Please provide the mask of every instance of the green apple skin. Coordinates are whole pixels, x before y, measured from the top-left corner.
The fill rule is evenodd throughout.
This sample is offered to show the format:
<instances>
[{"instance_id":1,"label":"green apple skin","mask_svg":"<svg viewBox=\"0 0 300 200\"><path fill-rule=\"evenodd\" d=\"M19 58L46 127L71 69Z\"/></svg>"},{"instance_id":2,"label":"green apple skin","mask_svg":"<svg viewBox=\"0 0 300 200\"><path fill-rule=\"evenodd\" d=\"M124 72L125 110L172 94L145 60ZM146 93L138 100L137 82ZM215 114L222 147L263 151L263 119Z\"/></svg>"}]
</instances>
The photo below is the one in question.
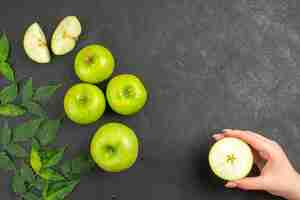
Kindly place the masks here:
<instances>
[{"instance_id":1,"label":"green apple skin","mask_svg":"<svg viewBox=\"0 0 300 200\"><path fill-rule=\"evenodd\" d=\"M100 168L107 172L120 172L125 170L131 167L135 162L138 156L138 149L139 144L138 139L134 131L125 125L118 123L112 122L114 123L108 123L99 128L93 137L91 142L90 149L91 155L94 160Z\"/></svg>"},{"instance_id":2,"label":"green apple skin","mask_svg":"<svg viewBox=\"0 0 300 200\"><path fill-rule=\"evenodd\" d=\"M254 159L252 151L249 145L243 141L237 138L227 137L218 141L211 147L208 158L210 167L216 176L222 179L227 181L231 181L241 179L247 176L250 172L252 168L254 163ZM231 163L228 159L228 155L234 155L237 159Z\"/></svg>"},{"instance_id":3,"label":"green apple skin","mask_svg":"<svg viewBox=\"0 0 300 200\"><path fill-rule=\"evenodd\" d=\"M94 122L98 120L103 114L106 108L106 104L105 97L101 89L94 85L86 83L79 83L71 87L67 92L64 98L64 108L67 115L71 120L79 124L89 124Z\"/></svg>"},{"instance_id":4,"label":"green apple skin","mask_svg":"<svg viewBox=\"0 0 300 200\"><path fill-rule=\"evenodd\" d=\"M87 46L80 50L75 59L75 65L74 63L75 72L81 81L95 84L105 80L109 78L112 74L115 66L115 61L110 51L104 47L100 45L92 44L94 45L91 45Z\"/></svg>"},{"instance_id":5,"label":"green apple skin","mask_svg":"<svg viewBox=\"0 0 300 200\"><path fill-rule=\"evenodd\" d=\"M131 115L136 113L141 110L144 106L147 100L148 95L147 91L142 82L139 78L134 75L128 74L122 74L115 77L109 81L106 91L106 95L108 103L113 110L118 113L122 115Z\"/></svg>"}]
</instances>

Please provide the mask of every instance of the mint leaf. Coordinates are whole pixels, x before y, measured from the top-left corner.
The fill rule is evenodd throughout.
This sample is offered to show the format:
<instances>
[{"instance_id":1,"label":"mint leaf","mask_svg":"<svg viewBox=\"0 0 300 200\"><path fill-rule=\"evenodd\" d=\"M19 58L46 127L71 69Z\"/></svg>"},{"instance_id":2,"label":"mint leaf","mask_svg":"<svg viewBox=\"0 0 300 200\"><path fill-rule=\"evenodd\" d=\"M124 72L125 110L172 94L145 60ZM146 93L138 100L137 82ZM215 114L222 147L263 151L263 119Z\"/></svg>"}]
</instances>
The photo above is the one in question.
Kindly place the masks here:
<instances>
[{"instance_id":1,"label":"mint leaf","mask_svg":"<svg viewBox=\"0 0 300 200\"><path fill-rule=\"evenodd\" d=\"M59 83L58 85L44 86L40 87L35 91L33 99L38 102L47 102L50 98L56 91L60 86L61 88L61 86Z\"/></svg>"},{"instance_id":2,"label":"mint leaf","mask_svg":"<svg viewBox=\"0 0 300 200\"><path fill-rule=\"evenodd\" d=\"M0 169L7 170L7 171L10 170L14 170L15 168L14 162L11 160L5 152L0 152Z\"/></svg>"},{"instance_id":3,"label":"mint leaf","mask_svg":"<svg viewBox=\"0 0 300 200\"><path fill-rule=\"evenodd\" d=\"M33 94L32 78L31 78L27 80L24 84L22 88L20 94L21 92L21 98L23 103L25 103L32 100Z\"/></svg>"},{"instance_id":4,"label":"mint leaf","mask_svg":"<svg viewBox=\"0 0 300 200\"><path fill-rule=\"evenodd\" d=\"M77 185L78 185L79 181L64 181L66 182L61 182L55 183L51 185L49 185L47 192L45 192L44 200L52 200L63 199L73 191Z\"/></svg>"},{"instance_id":5,"label":"mint leaf","mask_svg":"<svg viewBox=\"0 0 300 200\"><path fill-rule=\"evenodd\" d=\"M39 150L41 148L40 145L39 141L35 138L33 138L32 141L32 148L37 149L35 150Z\"/></svg>"},{"instance_id":6,"label":"mint leaf","mask_svg":"<svg viewBox=\"0 0 300 200\"><path fill-rule=\"evenodd\" d=\"M30 156L30 164L32 168L36 173L39 172L42 167L42 163L39 151L40 150L36 149L34 142L32 145Z\"/></svg>"},{"instance_id":7,"label":"mint leaf","mask_svg":"<svg viewBox=\"0 0 300 200\"><path fill-rule=\"evenodd\" d=\"M65 149L66 148L59 148L61 149L49 150L47 151L46 154L45 158L43 160L43 167L47 168L50 167L57 165L62 159L64 155Z\"/></svg>"},{"instance_id":8,"label":"mint leaf","mask_svg":"<svg viewBox=\"0 0 300 200\"><path fill-rule=\"evenodd\" d=\"M0 105L0 116L9 117L16 117L24 115L26 112L26 110L21 107L17 105L11 104L3 104L5 105Z\"/></svg>"},{"instance_id":9,"label":"mint leaf","mask_svg":"<svg viewBox=\"0 0 300 200\"><path fill-rule=\"evenodd\" d=\"M0 92L0 100L2 104L6 104L11 102L15 100L17 96L18 92L18 88L16 84L14 83L10 85L3 88Z\"/></svg>"},{"instance_id":10,"label":"mint leaf","mask_svg":"<svg viewBox=\"0 0 300 200\"><path fill-rule=\"evenodd\" d=\"M81 155L77 157L72 160L65 161L61 166L61 171L64 175L66 177L71 180L79 178L83 175L84 175L90 172L94 169L96 168L96 166L94 162L87 154L81 154Z\"/></svg>"},{"instance_id":11,"label":"mint leaf","mask_svg":"<svg viewBox=\"0 0 300 200\"><path fill-rule=\"evenodd\" d=\"M66 179L59 173L55 170L51 168L44 168L39 171L38 175L44 179L50 181L61 181Z\"/></svg>"},{"instance_id":12,"label":"mint leaf","mask_svg":"<svg viewBox=\"0 0 300 200\"><path fill-rule=\"evenodd\" d=\"M90 157L86 154L83 154L72 160L72 173L75 174L81 175L89 172L95 168L95 164Z\"/></svg>"},{"instance_id":13,"label":"mint leaf","mask_svg":"<svg viewBox=\"0 0 300 200\"><path fill-rule=\"evenodd\" d=\"M26 192L27 188L26 189L25 181L22 176L21 177L18 173L12 177L12 188L14 192L18 194L22 194Z\"/></svg>"},{"instance_id":14,"label":"mint leaf","mask_svg":"<svg viewBox=\"0 0 300 200\"><path fill-rule=\"evenodd\" d=\"M13 139L15 142L26 141L33 138L35 135L43 120L44 119L38 119L34 120L31 120L27 122L17 125L14 129Z\"/></svg>"},{"instance_id":15,"label":"mint leaf","mask_svg":"<svg viewBox=\"0 0 300 200\"><path fill-rule=\"evenodd\" d=\"M29 165L23 164L20 170L20 172L19 172L21 177L26 181L31 183L32 182L35 180L35 177L33 172L31 168L32 167L27 166Z\"/></svg>"},{"instance_id":16,"label":"mint leaf","mask_svg":"<svg viewBox=\"0 0 300 200\"><path fill-rule=\"evenodd\" d=\"M31 185L37 189L41 191L42 191L46 184L46 181L39 176L36 176L34 180L32 181Z\"/></svg>"},{"instance_id":17,"label":"mint leaf","mask_svg":"<svg viewBox=\"0 0 300 200\"><path fill-rule=\"evenodd\" d=\"M0 61L6 61L8 59L9 51L9 42L7 37L5 33L3 33L0 39Z\"/></svg>"},{"instance_id":18,"label":"mint leaf","mask_svg":"<svg viewBox=\"0 0 300 200\"><path fill-rule=\"evenodd\" d=\"M23 105L27 110L30 113L37 116L42 117L46 117L47 115L47 113L43 110L42 106L35 102L31 101L23 103Z\"/></svg>"},{"instance_id":19,"label":"mint leaf","mask_svg":"<svg viewBox=\"0 0 300 200\"><path fill-rule=\"evenodd\" d=\"M41 145L44 146L45 146L53 142L55 139L57 135L58 130L60 125L60 120L47 120L43 123L42 123L41 127L38 132L36 136L40 142Z\"/></svg>"},{"instance_id":20,"label":"mint leaf","mask_svg":"<svg viewBox=\"0 0 300 200\"><path fill-rule=\"evenodd\" d=\"M66 177L69 179L72 179L73 178L72 169L72 160L68 160L64 162L63 163L60 167L61 173Z\"/></svg>"},{"instance_id":21,"label":"mint leaf","mask_svg":"<svg viewBox=\"0 0 300 200\"><path fill-rule=\"evenodd\" d=\"M49 186L49 182L47 180L42 191L42 194L43 200L47 197L48 190Z\"/></svg>"},{"instance_id":22,"label":"mint leaf","mask_svg":"<svg viewBox=\"0 0 300 200\"><path fill-rule=\"evenodd\" d=\"M12 132L11 127L10 129L7 121L5 121L2 128L1 127L0 134L0 141L1 145L5 146L4 147L8 145L11 141L12 136Z\"/></svg>"},{"instance_id":23,"label":"mint leaf","mask_svg":"<svg viewBox=\"0 0 300 200\"><path fill-rule=\"evenodd\" d=\"M6 149L10 155L11 155L18 158L23 158L27 156L27 152L26 151L23 147L18 144L14 143L9 144L6 148Z\"/></svg>"},{"instance_id":24,"label":"mint leaf","mask_svg":"<svg viewBox=\"0 0 300 200\"><path fill-rule=\"evenodd\" d=\"M26 193L21 195L24 200L41 200L41 198L34 193L32 192L26 192Z\"/></svg>"},{"instance_id":25,"label":"mint leaf","mask_svg":"<svg viewBox=\"0 0 300 200\"><path fill-rule=\"evenodd\" d=\"M4 77L6 79L12 82L16 81L15 80L15 77L14 72L12 68L8 63L5 62L1 62L0 60L0 75L1 73Z\"/></svg>"}]
</instances>

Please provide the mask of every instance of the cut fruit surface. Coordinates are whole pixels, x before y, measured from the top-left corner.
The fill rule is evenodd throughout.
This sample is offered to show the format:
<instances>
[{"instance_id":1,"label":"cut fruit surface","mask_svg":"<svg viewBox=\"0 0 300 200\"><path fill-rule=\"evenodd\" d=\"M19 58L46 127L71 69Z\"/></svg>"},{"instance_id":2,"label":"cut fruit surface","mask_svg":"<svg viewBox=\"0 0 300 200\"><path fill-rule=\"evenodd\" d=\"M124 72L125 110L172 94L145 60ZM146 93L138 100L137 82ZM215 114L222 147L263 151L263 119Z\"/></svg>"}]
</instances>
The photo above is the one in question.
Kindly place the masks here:
<instances>
[{"instance_id":1,"label":"cut fruit surface","mask_svg":"<svg viewBox=\"0 0 300 200\"><path fill-rule=\"evenodd\" d=\"M74 49L76 45L77 40L80 35L82 30L81 25L77 17L75 16L67 16L60 22L53 34L51 41L51 46L52 52L56 55L63 55L68 53Z\"/></svg>"},{"instance_id":2,"label":"cut fruit surface","mask_svg":"<svg viewBox=\"0 0 300 200\"><path fill-rule=\"evenodd\" d=\"M25 33L23 43L24 49L28 57L32 59L34 61L40 63L49 63L50 61L50 53L47 44L47 40L43 31L39 25L37 22L34 23L28 27Z\"/></svg>"},{"instance_id":3,"label":"cut fruit surface","mask_svg":"<svg viewBox=\"0 0 300 200\"><path fill-rule=\"evenodd\" d=\"M217 176L225 180L237 180L243 178L247 176L251 170L253 165L253 155L251 149L248 144L241 140L240 139L228 137L218 141L212 147L209 153L209 163L212 170Z\"/></svg>"}]
</instances>

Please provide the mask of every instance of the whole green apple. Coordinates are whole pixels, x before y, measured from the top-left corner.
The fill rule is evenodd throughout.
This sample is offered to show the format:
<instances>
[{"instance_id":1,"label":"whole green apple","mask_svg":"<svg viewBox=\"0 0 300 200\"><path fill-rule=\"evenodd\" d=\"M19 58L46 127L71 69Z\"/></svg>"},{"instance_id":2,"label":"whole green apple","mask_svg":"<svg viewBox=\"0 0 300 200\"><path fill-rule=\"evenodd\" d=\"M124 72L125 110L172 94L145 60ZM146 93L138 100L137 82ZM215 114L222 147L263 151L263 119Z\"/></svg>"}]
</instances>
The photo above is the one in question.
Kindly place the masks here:
<instances>
[{"instance_id":1,"label":"whole green apple","mask_svg":"<svg viewBox=\"0 0 300 200\"><path fill-rule=\"evenodd\" d=\"M90 149L92 157L99 167L108 172L119 172L127 169L131 167L135 162L137 158L138 154L138 139L135 134L133 130L126 126L120 123L108 123L99 128L93 137L91 142Z\"/></svg>"},{"instance_id":2,"label":"whole green apple","mask_svg":"<svg viewBox=\"0 0 300 200\"><path fill-rule=\"evenodd\" d=\"M225 138L220 140L213 145L209 153L209 163L212 170L217 176L225 180L235 180L243 178L247 176L252 168L253 164L253 155L251 149L248 144L243 141L239 139L230 137Z\"/></svg>"},{"instance_id":3,"label":"whole green apple","mask_svg":"<svg viewBox=\"0 0 300 200\"><path fill-rule=\"evenodd\" d=\"M128 74L122 74L115 77L109 81L106 92L107 99L110 106L114 111L120 114L125 115L130 115L135 113L142 109L145 104L147 100L147 92L142 82L139 78L134 75Z\"/></svg>"},{"instance_id":4,"label":"whole green apple","mask_svg":"<svg viewBox=\"0 0 300 200\"><path fill-rule=\"evenodd\" d=\"M64 98L64 108L67 115L71 120L77 123L82 124L88 124L94 122L100 118L103 114L106 106L105 97L101 89L94 85L86 83L79 83L71 87L67 92Z\"/></svg>"},{"instance_id":5,"label":"whole green apple","mask_svg":"<svg viewBox=\"0 0 300 200\"><path fill-rule=\"evenodd\" d=\"M80 50L75 59L75 63L74 68L75 68L75 72L81 81L87 82L90 83L98 83L110 77L113 72L115 66L115 62L113 57L110 51L104 47L99 45L93 44L95 45L90 45Z\"/></svg>"}]
</instances>

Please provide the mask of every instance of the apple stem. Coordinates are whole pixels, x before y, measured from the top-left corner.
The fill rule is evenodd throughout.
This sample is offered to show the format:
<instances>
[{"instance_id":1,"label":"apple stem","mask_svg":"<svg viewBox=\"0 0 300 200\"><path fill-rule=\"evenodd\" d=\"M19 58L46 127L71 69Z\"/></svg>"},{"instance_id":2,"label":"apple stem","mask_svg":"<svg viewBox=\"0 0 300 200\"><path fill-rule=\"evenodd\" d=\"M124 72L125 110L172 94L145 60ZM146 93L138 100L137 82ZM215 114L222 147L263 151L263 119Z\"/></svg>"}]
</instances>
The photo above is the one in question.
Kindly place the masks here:
<instances>
[{"instance_id":1,"label":"apple stem","mask_svg":"<svg viewBox=\"0 0 300 200\"><path fill-rule=\"evenodd\" d=\"M107 151L110 155L114 153L115 151L113 147L109 145L105 147L107 148L106 149Z\"/></svg>"},{"instance_id":2,"label":"apple stem","mask_svg":"<svg viewBox=\"0 0 300 200\"><path fill-rule=\"evenodd\" d=\"M86 62L88 65L93 63L94 61L94 56L89 56L86 58Z\"/></svg>"},{"instance_id":3,"label":"apple stem","mask_svg":"<svg viewBox=\"0 0 300 200\"><path fill-rule=\"evenodd\" d=\"M127 86L126 88L125 86L124 92L124 96L129 97L134 97L135 96L135 92L133 87L129 86Z\"/></svg>"},{"instance_id":4,"label":"apple stem","mask_svg":"<svg viewBox=\"0 0 300 200\"><path fill-rule=\"evenodd\" d=\"M79 95L78 100L80 103L85 103L87 99L85 96L80 96Z\"/></svg>"}]
</instances>

